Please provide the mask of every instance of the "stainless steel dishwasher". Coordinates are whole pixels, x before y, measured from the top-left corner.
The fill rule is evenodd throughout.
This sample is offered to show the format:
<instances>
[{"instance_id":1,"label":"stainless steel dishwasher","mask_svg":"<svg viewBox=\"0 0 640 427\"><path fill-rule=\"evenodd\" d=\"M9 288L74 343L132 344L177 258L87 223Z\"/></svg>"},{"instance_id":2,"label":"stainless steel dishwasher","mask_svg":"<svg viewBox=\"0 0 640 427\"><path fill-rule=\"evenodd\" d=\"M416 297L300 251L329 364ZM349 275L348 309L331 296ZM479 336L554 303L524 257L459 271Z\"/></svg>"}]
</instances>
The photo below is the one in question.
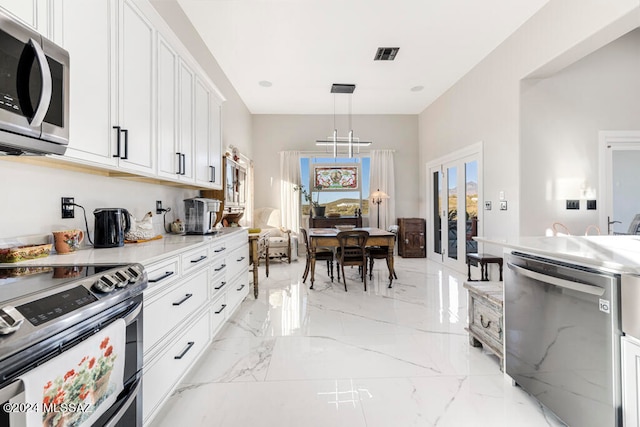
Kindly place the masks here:
<instances>
[{"instance_id":1,"label":"stainless steel dishwasher","mask_svg":"<svg viewBox=\"0 0 640 427\"><path fill-rule=\"evenodd\" d=\"M621 332L619 288L620 275L522 253L514 252L507 256L507 270L505 278L505 359L506 373L519 385L570 426L617 427L622 425L620 370L620 342Z\"/></svg>"}]
</instances>

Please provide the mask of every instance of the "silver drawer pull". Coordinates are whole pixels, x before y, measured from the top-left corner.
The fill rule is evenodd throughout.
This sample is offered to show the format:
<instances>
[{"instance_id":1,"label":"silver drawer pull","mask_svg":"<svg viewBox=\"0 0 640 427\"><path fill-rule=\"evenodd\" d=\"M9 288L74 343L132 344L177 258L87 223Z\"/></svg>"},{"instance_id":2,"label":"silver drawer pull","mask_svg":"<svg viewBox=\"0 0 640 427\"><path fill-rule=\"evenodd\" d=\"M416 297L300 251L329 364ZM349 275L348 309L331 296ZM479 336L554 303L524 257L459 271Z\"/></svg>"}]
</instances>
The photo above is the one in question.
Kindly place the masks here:
<instances>
[{"instance_id":1,"label":"silver drawer pull","mask_svg":"<svg viewBox=\"0 0 640 427\"><path fill-rule=\"evenodd\" d=\"M244 260L246 258L243 256L235 261L240 262Z\"/></svg>"},{"instance_id":2,"label":"silver drawer pull","mask_svg":"<svg viewBox=\"0 0 640 427\"><path fill-rule=\"evenodd\" d=\"M214 252L219 253L227 249L225 248L227 247L222 247L222 248L214 250Z\"/></svg>"},{"instance_id":3,"label":"silver drawer pull","mask_svg":"<svg viewBox=\"0 0 640 427\"><path fill-rule=\"evenodd\" d=\"M185 302L186 301L194 295L190 293L188 294L186 294L184 298L178 302L174 302L173 305L174 306L178 306Z\"/></svg>"},{"instance_id":4,"label":"silver drawer pull","mask_svg":"<svg viewBox=\"0 0 640 427\"><path fill-rule=\"evenodd\" d=\"M219 314L225 309L227 305L226 304L222 304L221 309L213 313L218 314Z\"/></svg>"},{"instance_id":5,"label":"silver drawer pull","mask_svg":"<svg viewBox=\"0 0 640 427\"><path fill-rule=\"evenodd\" d=\"M216 287L213 288L216 290L218 290L225 286L227 282L226 281L222 281L220 285Z\"/></svg>"},{"instance_id":6,"label":"silver drawer pull","mask_svg":"<svg viewBox=\"0 0 640 427\"><path fill-rule=\"evenodd\" d=\"M208 257L204 255L198 258L199 259L191 260L191 263L197 263L202 261L206 259Z\"/></svg>"},{"instance_id":7,"label":"silver drawer pull","mask_svg":"<svg viewBox=\"0 0 640 427\"><path fill-rule=\"evenodd\" d=\"M238 287L237 291L241 291L245 286L245 284L243 284L239 289Z\"/></svg>"},{"instance_id":8,"label":"silver drawer pull","mask_svg":"<svg viewBox=\"0 0 640 427\"><path fill-rule=\"evenodd\" d=\"M165 274L155 279L151 279L147 280L151 283L154 283L159 282L169 277L175 273L172 271L166 271Z\"/></svg>"},{"instance_id":9,"label":"silver drawer pull","mask_svg":"<svg viewBox=\"0 0 640 427\"><path fill-rule=\"evenodd\" d=\"M220 271L226 267L226 264L223 264L219 267L214 269L215 272Z\"/></svg>"},{"instance_id":10,"label":"silver drawer pull","mask_svg":"<svg viewBox=\"0 0 640 427\"><path fill-rule=\"evenodd\" d=\"M182 359L190 349L194 346L195 342L191 341L192 342L188 342L187 347L178 355L173 358L175 359Z\"/></svg>"}]
</instances>

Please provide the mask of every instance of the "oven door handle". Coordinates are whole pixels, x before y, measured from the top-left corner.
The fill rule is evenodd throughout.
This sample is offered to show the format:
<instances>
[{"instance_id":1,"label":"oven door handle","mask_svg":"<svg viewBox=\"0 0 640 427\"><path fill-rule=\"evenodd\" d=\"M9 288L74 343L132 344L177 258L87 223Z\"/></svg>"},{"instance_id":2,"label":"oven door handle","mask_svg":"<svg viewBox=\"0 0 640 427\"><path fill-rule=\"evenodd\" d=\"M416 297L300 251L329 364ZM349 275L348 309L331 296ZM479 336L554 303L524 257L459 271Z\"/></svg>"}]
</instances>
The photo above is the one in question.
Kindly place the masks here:
<instances>
[{"instance_id":1,"label":"oven door handle","mask_svg":"<svg viewBox=\"0 0 640 427\"><path fill-rule=\"evenodd\" d=\"M559 278L536 272L507 262L508 267L518 274L544 283L548 283L557 286L597 296L601 296L605 293L605 289L600 287L578 282L574 282Z\"/></svg>"},{"instance_id":2,"label":"oven door handle","mask_svg":"<svg viewBox=\"0 0 640 427\"><path fill-rule=\"evenodd\" d=\"M0 402L6 402L15 397L24 391L24 383L18 379L0 390Z\"/></svg>"},{"instance_id":3,"label":"oven door handle","mask_svg":"<svg viewBox=\"0 0 640 427\"><path fill-rule=\"evenodd\" d=\"M137 318L140 313L142 309L142 303L139 303L135 309L130 313L124 317L123 316L123 321L124 319L126 325L129 325L136 318Z\"/></svg>"},{"instance_id":4,"label":"oven door handle","mask_svg":"<svg viewBox=\"0 0 640 427\"><path fill-rule=\"evenodd\" d=\"M129 395L121 406L111 419L104 424L104 427L115 427L120 420L124 415L138 395L138 392L141 386L141 379L137 379L135 387L129 392Z\"/></svg>"}]
</instances>

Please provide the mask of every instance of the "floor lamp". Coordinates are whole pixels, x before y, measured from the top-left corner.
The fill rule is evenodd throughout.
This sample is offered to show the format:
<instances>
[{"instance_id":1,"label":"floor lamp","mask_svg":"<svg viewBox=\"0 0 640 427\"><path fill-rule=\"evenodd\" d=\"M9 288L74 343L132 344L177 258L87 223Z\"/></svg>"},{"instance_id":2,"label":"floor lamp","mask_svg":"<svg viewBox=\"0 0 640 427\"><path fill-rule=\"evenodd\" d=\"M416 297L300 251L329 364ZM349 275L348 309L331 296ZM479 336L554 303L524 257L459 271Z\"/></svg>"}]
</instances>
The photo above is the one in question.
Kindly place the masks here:
<instances>
[{"instance_id":1,"label":"floor lamp","mask_svg":"<svg viewBox=\"0 0 640 427\"><path fill-rule=\"evenodd\" d=\"M384 192L379 189L371 194L371 202L377 205L377 228L380 228L380 220L379 216L380 212L380 205L384 199L388 199L391 197Z\"/></svg>"}]
</instances>

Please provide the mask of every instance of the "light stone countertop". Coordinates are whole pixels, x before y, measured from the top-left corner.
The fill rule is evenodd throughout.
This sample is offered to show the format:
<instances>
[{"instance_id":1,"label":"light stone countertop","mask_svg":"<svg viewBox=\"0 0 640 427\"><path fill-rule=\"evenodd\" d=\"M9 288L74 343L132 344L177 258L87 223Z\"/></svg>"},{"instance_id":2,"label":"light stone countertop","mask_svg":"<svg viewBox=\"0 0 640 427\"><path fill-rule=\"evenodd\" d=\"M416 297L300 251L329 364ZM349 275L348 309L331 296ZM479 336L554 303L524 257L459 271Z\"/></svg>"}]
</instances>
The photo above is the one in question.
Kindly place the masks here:
<instances>
[{"instance_id":1,"label":"light stone countertop","mask_svg":"<svg viewBox=\"0 0 640 427\"><path fill-rule=\"evenodd\" d=\"M30 266L81 265L89 264L98 265L140 263L148 265L189 249L193 249L239 232L246 232L244 228L237 227L221 228L219 233L215 235L178 235L166 234L160 239L142 243L128 243L121 247L111 248L97 248L87 247L70 254L58 255L54 253L47 257L13 263L0 263L1 266L19 267L24 266Z\"/></svg>"},{"instance_id":2,"label":"light stone countertop","mask_svg":"<svg viewBox=\"0 0 640 427\"><path fill-rule=\"evenodd\" d=\"M487 237L474 237L475 241L501 246L506 249L519 251L575 263L591 267L602 268L616 273L640 275L640 236L626 235L624 236L559 236L521 237L514 239L499 239Z\"/></svg>"}]
</instances>

